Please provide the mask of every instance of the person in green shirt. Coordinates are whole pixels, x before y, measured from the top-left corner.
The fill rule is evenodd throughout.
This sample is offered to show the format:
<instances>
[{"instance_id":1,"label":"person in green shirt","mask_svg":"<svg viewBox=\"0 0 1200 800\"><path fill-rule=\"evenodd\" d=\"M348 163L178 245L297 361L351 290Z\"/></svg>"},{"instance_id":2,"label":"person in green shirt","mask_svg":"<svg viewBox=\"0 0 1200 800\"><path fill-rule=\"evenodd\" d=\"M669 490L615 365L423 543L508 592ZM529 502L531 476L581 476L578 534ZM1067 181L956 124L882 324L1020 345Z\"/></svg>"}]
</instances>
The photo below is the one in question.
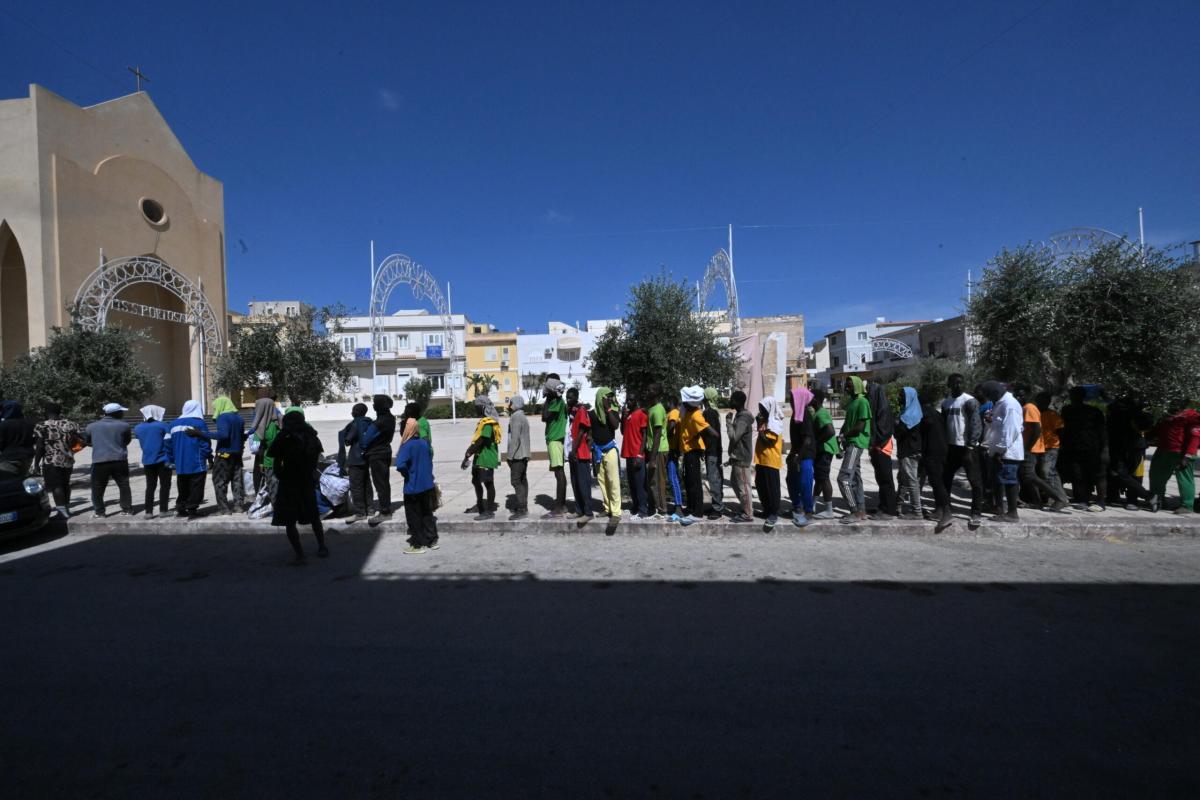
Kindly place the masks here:
<instances>
[{"instance_id":1,"label":"person in green shirt","mask_svg":"<svg viewBox=\"0 0 1200 800\"><path fill-rule=\"evenodd\" d=\"M654 383L648 387L645 396L654 403L647 408L648 432L644 445L646 456L646 482L651 494L652 516L666 516L668 508L666 497L666 481L667 477L666 460L669 449L667 434L667 413L662 401L662 389L660 384Z\"/></svg>"},{"instance_id":2,"label":"person in green shirt","mask_svg":"<svg viewBox=\"0 0 1200 800\"><path fill-rule=\"evenodd\" d=\"M833 487L830 478L832 461L841 451L830 411L824 405L826 397L825 391L818 388L812 388L813 398L809 406L814 409L816 417L815 425L818 450L814 462L814 494L822 500L824 507L813 516L817 519L834 519L833 505Z\"/></svg>"},{"instance_id":3,"label":"person in green shirt","mask_svg":"<svg viewBox=\"0 0 1200 800\"><path fill-rule=\"evenodd\" d=\"M467 512L477 512L476 521L484 521L494 518L496 509L495 498L494 471L500 465L499 446L502 434L498 414L490 397L482 395L475 398L475 405L481 415L471 442L460 467L465 470L472 466L472 483L475 491L476 505Z\"/></svg>"},{"instance_id":4,"label":"person in green shirt","mask_svg":"<svg viewBox=\"0 0 1200 800\"><path fill-rule=\"evenodd\" d=\"M845 380L844 388L846 395L845 418L842 428L841 438L845 446L841 468L838 477L839 489L850 511L849 515L841 519L844 524L853 524L867 519L864 490L861 474L861 457L870 446L871 430L871 411L862 379L857 376L850 376Z\"/></svg>"},{"instance_id":5,"label":"person in green shirt","mask_svg":"<svg viewBox=\"0 0 1200 800\"><path fill-rule=\"evenodd\" d=\"M567 422L567 409L563 395L564 385L557 374L550 373L543 387L543 395L545 399L542 411L542 419L545 426L545 432L550 469L555 476L556 486L556 495L554 505L547 517L554 518L564 517L566 513L566 476L564 472L565 459L564 444Z\"/></svg>"}]
</instances>

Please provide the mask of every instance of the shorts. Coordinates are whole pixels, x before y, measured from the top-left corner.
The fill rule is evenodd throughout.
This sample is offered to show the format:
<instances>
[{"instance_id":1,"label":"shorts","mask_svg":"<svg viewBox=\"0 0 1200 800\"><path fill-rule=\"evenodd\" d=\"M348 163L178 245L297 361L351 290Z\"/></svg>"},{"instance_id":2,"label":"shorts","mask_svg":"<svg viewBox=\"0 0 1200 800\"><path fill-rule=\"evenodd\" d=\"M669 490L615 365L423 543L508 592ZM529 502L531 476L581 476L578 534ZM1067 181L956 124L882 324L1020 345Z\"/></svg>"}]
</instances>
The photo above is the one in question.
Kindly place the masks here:
<instances>
[{"instance_id":1,"label":"shorts","mask_svg":"<svg viewBox=\"0 0 1200 800\"><path fill-rule=\"evenodd\" d=\"M550 469L563 468L565 463L564 454L564 441L548 441L547 447L549 458Z\"/></svg>"},{"instance_id":2,"label":"shorts","mask_svg":"<svg viewBox=\"0 0 1200 800\"><path fill-rule=\"evenodd\" d=\"M997 478L1001 485L1017 485L1019 482L1019 468L1022 462L1007 460L1001 460L999 468Z\"/></svg>"},{"instance_id":3,"label":"shorts","mask_svg":"<svg viewBox=\"0 0 1200 800\"><path fill-rule=\"evenodd\" d=\"M813 461L814 481L820 481L829 480L833 456L830 452L822 450Z\"/></svg>"}]
</instances>

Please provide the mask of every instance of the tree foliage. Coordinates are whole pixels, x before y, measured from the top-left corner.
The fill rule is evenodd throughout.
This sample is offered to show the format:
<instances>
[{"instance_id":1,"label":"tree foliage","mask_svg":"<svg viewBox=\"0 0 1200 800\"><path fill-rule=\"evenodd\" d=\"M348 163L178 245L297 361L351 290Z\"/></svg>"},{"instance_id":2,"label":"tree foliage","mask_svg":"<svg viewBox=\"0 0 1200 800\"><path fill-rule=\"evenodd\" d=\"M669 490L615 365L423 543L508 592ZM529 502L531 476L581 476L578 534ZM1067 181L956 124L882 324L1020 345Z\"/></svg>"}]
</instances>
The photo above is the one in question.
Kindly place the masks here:
<instances>
[{"instance_id":1,"label":"tree foliage","mask_svg":"<svg viewBox=\"0 0 1200 800\"><path fill-rule=\"evenodd\" d=\"M620 325L611 327L596 341L590 359L591 383L642 392L652 383L660 383L665 391L674 392L684 386L697 384L724 388L732 385L736 372L736 358L729 344L721 341L715 331L716 322L713 318L696 314L692 306L693 295L684 283L675 281L664 273L631 287L626 312Z\"/></svg>"},{"instance_id":2,"label":"tree foliage","mask_svg":"<svg viewBox=\"0 0 1200 800\"><path fill-rule=\"evenodd\" d=\"M489 394L493 388L498 389L500 384L495 377L480 373L473 373L467 376L467 386L472 392L471 397L481 396Z\"/></svg>"},{"instance_id":3,"label":"tree foliage","mask_svg":"<svg viewBox=\"0 0 1200 800\"><path fill-rule=\"evenodd\" d=\"M431 380L427 378L418 378L414 377L409 379L406 383L404 389L405 395L408 401L417 403L423 410L429 408L429 403L433 390L433 385Z\"/></svg>"},{"instance_id":4,"label":"tree foliage","mask_svg":"<svg viewBox=\"0 0 1200 800\"><path fill-rule=\"evenodd\" d=\"M137 359L137 349L154 343L146 333L114 327L91 331L73 322L68 328L53 328L48 344L16 359L13 364L0 368L0 398L20 400L32 410L39 412L47 402L59 402L65 416L78 420L92 419L98 416L104 403L117 402L132 408L153 397L162 387L162 380Z\"/></svg>"},{"instance_id":5,"label":"tree foliage","mask_svg":"<svg viewBox=\"0 0 1200 800\"><path fill-rule=\"evenodd\" d=\"M1174 399L1200 398L1200 288L1192 275L1159 249L1147 248L1144 253L1124 242L1107 243L1058 262L1049 252L1031 247L1000 253L984 274L981 290L973 300L969 312L972 331L979 336L978 361L981 368L1003 380L1024 380L1059 393L1078 383L1100 383L1110 396L1136 395L1159 407Z\"/></svg>"},{"instance_id":6,"label":"tree foliage","mask_svg":"<svg viewBox=\"0 0 1200 800\"><path fill-rule=\"evenodd\" d=\"M231 392L246 388L269 386L292 403L314 402L348 388L351 381L351 371L344 361L338 342L327 333L338 331L340 316L336 309L302 307L300 314L282 321L243 326L237 333L227 354L217 360L213 370L214 384L223 391Z\"/></svg>"}]
</instances>

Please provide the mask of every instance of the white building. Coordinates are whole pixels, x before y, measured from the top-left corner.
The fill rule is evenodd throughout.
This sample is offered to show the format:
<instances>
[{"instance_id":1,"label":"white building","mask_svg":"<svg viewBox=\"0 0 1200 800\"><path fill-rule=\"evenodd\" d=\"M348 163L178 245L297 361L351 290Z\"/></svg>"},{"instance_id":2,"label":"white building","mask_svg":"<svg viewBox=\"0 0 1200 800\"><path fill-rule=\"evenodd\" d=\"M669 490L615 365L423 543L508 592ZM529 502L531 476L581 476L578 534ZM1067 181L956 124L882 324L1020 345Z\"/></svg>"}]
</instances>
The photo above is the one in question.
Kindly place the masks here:
<instances>
[{"instance_id":1,"label":"white building","mask_svg":"<svg viewBox=\"0 0 1200 800\"><path fill-rule=\"evenodd\" d=\"M879 316L874 322L849 327L832 332L823 337L824 348L815 345L812 349L814 356L809 368L816 368L812 378L825 388L841 383L848 375L857 375L866 379L883 365L905 360L894 354L882 350L876 339L895 339L915 350L920 350L917 334L904 330L925 324L929 321L911 321L893 322ZM829 359L824 369L817 368L815 355L823 349L821 360Z\"/></svg>"},{"instance_id":2,"label":"white building","mask_svg":"<svg viewBox=\"0 0 1200 800\"><path fill-rule=\"evenodd\" d=\"M452 314L450 335L454 338L454 359L452 364L442 316L423 310L399 310L384 318L377 352L372 351L369 316L354 316L344 320L339 331L329 334L338 341L345 359L350 362L357 388L346 393L356 399L366 395L387 394L399 399L404 395L406 382L414 378L427 378L433 382L433 400L448 400L452 393L459 399L463 398L463 377L465 369L465 332L470 323L463 314Z\"/></svg>"},{"instance_id":3,"label":"white building","mask_svg":"<svg viewBox=\"0 0 1200 800\"><path fill-rule=\"evenodd\" d=\"M595 394L585 362L589 359L595 342L607 327L607 321L601 321L595 325L590 320L584 330L566 323L553 321L548 323L546 334L521 334L517 336L517 348L523 392L527 398L537 385L540 389L539 377L545 373L557 373L568 387L575 386L579 389L581 402L593 403Z\"/></svg>"}]
</instances>

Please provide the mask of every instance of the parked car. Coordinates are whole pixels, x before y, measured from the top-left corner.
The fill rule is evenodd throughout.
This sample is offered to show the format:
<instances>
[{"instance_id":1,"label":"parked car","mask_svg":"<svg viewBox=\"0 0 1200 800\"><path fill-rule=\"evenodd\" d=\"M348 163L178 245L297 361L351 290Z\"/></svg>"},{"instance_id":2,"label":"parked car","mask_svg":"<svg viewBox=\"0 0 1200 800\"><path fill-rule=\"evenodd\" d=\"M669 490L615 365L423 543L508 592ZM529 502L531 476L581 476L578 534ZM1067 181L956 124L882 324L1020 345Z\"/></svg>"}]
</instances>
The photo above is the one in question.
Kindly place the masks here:
<instances>
[{"instance_id":1,"label":"parked car","mask_svg":"<svg viewBox=\"0 0 1200 800\"><path fill-rule=\"evenodd\" d=\"M36 477L0 479L0 539L35 532L46 526L50 518L51 504L42 479Z\"/></svg>"}]
</instances>

